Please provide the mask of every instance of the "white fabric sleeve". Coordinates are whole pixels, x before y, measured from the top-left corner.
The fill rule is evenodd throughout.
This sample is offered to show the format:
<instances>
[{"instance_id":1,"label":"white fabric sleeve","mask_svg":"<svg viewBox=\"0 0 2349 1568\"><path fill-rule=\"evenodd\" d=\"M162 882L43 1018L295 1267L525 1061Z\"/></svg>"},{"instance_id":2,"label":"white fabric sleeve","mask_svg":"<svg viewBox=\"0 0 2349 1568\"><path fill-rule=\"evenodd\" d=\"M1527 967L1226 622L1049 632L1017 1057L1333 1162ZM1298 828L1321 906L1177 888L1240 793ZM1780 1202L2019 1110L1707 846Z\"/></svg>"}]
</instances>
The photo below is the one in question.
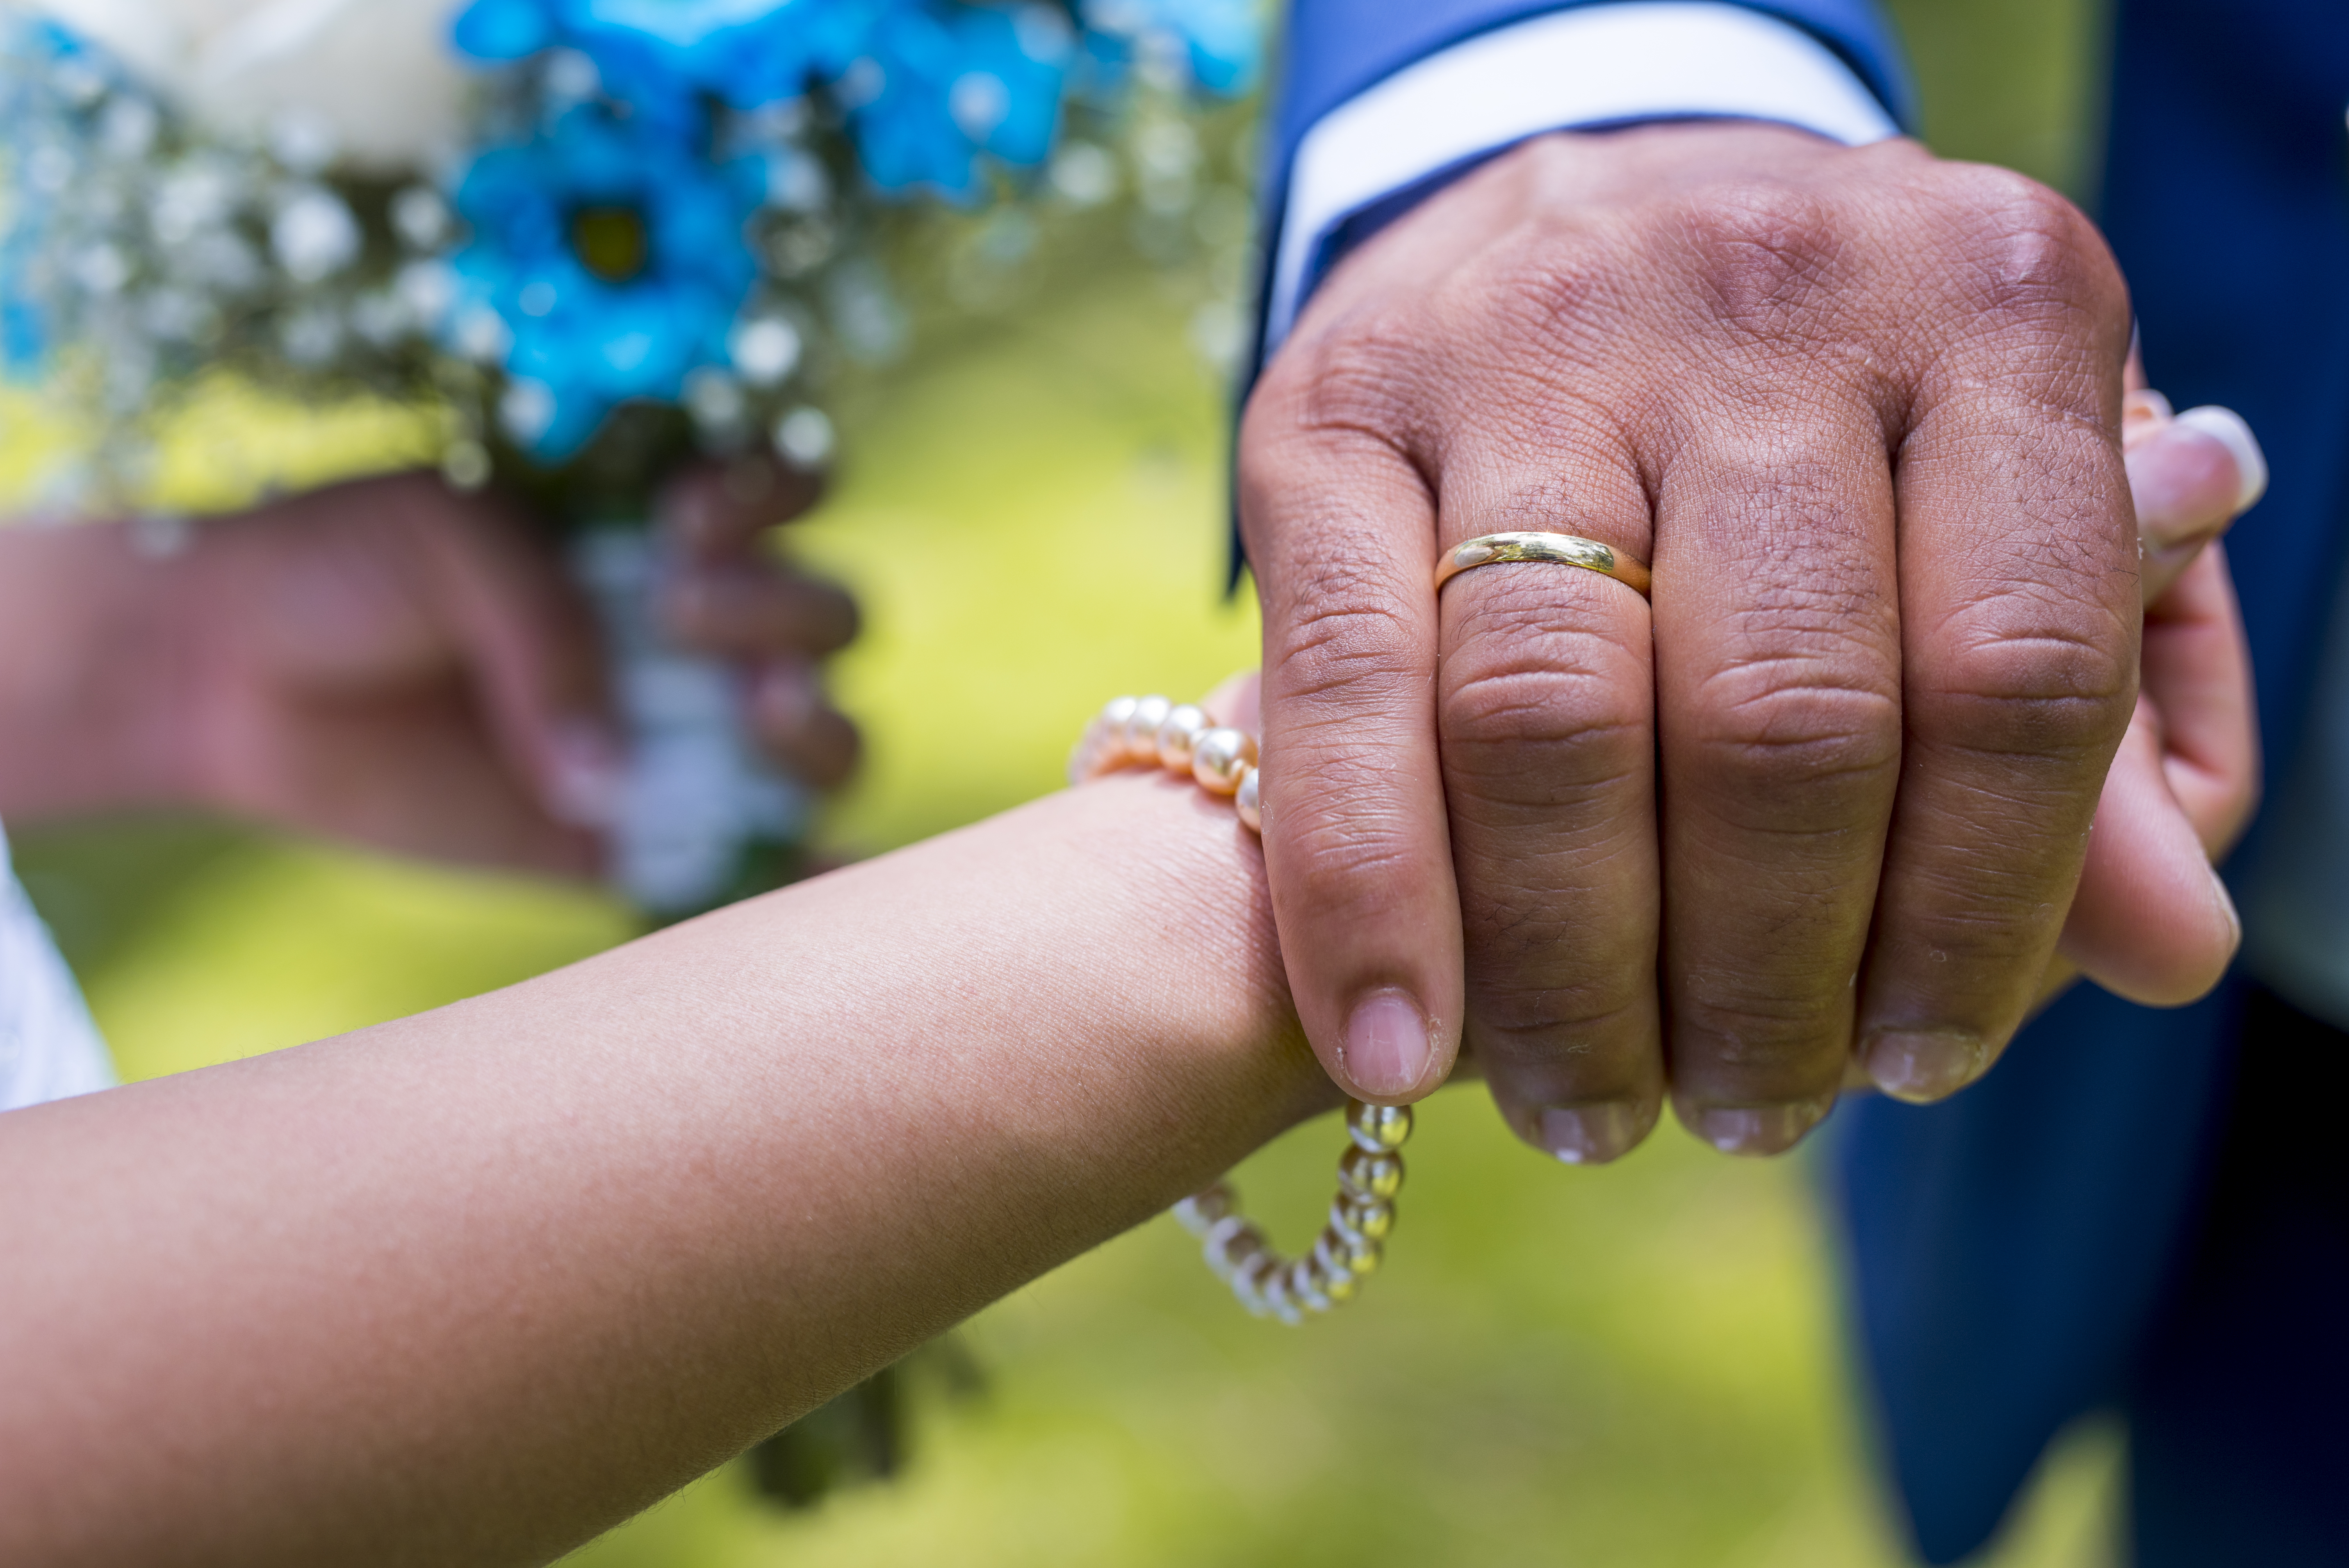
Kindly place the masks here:
<instances>
[{"instance_id":1,"label":"white fabric sleeve","mask_svg":"<svg viewBox=\"0 0 2349 1568\"><path fill-rule=\"evenodd\" d=\"M1445 169L1547 131L1639 120L1697 117L1747 118L1789 124L1851 146L1899 135L1892 117L1856 74L1822 43L1797 26L1739 5L1680 0L1629 0L1540 15L1463 41L1388 77L1323 117L1302 137L1292 162L1266 318L1265 353L1286 337L1334 232L1350 216Z\"/></svg>"},{"instance_id":2,"label":"white fabric sleeve","mask_svg":"<svg viewBox=\"0 0 2349 1568\"><path fill-rule=\"evenodd\" d=\"M0 1111L101 1089L116 1082L110 1060L70 973L13 872L5 835L0 833Z\"/></svg>"}]
</instances>

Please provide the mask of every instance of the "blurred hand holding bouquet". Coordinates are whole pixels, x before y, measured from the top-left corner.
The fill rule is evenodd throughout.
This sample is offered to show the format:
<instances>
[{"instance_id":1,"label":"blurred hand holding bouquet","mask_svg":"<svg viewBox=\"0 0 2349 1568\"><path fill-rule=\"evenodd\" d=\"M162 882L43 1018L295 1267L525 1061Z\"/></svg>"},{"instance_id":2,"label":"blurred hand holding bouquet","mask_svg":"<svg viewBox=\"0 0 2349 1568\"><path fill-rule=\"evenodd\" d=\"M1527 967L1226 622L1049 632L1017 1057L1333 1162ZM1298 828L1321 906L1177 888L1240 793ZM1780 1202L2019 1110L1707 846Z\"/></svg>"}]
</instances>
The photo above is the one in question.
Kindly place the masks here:
<instances>
[{"instance_id":1,"label":"blurred hand holding bouquet","mask_svg":"<svg viewBox=\"0 0 2349 1568\"><path fill-rule=\"evenodd\" d=\"M1171 181L1187 190L1188 106L1252 84L1259 41L1252 0L22 0L0 15L0 356L84 419L89 449L52 482L52 510L83 511L136 504L151 473L160 422L220 369L317 400L371 394L435 411L440 468L460 488L506 481L565 522L610 635L618 702L636 750L613 828L618 880L650 909L681 913L745 890L800 830L800 791L760 765L741 731L731 670L667 646L650 612L657 552L644 525L654 490L685 461L770 449L803 469L823 466L833 441L819 393L838 361L885 354L903 328L887 284L885 231L921 209L1009 211L1035 198L1098 202L1119 185L1123 151L1149 208Z\"/></svg>"}]
</instances>

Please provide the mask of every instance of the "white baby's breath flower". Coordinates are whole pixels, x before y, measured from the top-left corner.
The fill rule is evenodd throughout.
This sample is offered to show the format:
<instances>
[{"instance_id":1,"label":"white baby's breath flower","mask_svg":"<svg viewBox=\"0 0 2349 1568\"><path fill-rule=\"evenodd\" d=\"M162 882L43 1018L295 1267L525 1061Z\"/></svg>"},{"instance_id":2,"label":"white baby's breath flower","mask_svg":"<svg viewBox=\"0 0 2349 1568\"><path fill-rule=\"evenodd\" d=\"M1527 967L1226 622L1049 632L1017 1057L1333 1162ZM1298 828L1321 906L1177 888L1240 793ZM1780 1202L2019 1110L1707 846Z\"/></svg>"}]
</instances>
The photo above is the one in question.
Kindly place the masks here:
<instances>
[{"instance_id":1,"label":"white baby's breath flower","mask_svg":"<svg viewBox=\"0 0 2349 1568\"><path fill-rule=\"evenodd\" d=\"M271 247L289 275L300 284L315 283L342 269L357 257L363 242L359 228L348 207L335 194L318 187L299 188L277 211L270 228Z\"/></svg>"},{"instance_id":2,"label":"white baby's breath flower","mask_svg":"<svg viewBox=\"0 0 2349 1568\"><path fill-rule=\"evenodd\" d=\"M807 469L820 469L830 458L835 443L834 428L829 418L814 407L802 407L788 412L776 422L771 439L778 453L795 466Z\"/></svg>"},{"instance_id":3,"label":"white baby's breath flower","mask_svg":"<svg viewBox=\"0 0 2349 1568\"><path fill-rule=\"evenodd\" d=\"M390 207L391 222L404 243L415 251L429 252L437 249L448 236L453 219L447 203L439 191L428 185L417 185L402 190L395 197Z\"/></svg>"},{"instance_id":4,"label":"white baby's breath flower","mask_svg":"<svg viewBox=\"0 0 2349 1568\"><path fill-rule=\"evenodd\" d=\"M512 331L495 311L485 305L472 305L462 312L454 324L453 334L454 346L460 355L480 364L492 364L501 361L513 342Z\"/></svg>"},{"instance_id":5,"label":"white baby's breath flower","mask_svg":"<svg viewBox=\"0 0 2349 1568\"><path fill-rule=\"evenodd\" d=\"M793 212L810 213L821 211L831 199L831 180L821 160L802 148L786 148L768 159L768 199L775 204Z\"/></svg>"},{"instance_id":6,"label":"white baby's breath flower","mask_svg":"<svg viewBox=\"0 0 2349 1568\"><path fill-rule=\"evenodd\" d=\"M418 325L428 330L437 329L455 299L456 282L448 266L437 261L424 260L406 263L396 275L392 288L402 308Z\"/></svg>"},{"instance_id":7,"label":"white baby's breath flower","mask_svg":"<svg viewBox=\"0 0 2349 1568\"><path fill-rule=\"evenodd\" d=\"M236 190L232 168L215 159L198 157L185 160L160 181L149 217L155 238L165 246L178 246L224 222L235 206Z\"/></svg>"},{"instance_id":8,"label":"white baby's breath flower","mask_svg":"<svg viewBox=\"0 0 2349 1568\"><path fill-rule=\"evenodd\" d=\"M289 125L323 137L326 150L368 169L429 171L459 144L470 84L446 37L460 0L34 0L38 8L114 55L165 100L214 130L266 137Z\"/></svg>"},{"instance_id":9,"label":"white baby's breath flower","mask_svg":"<svg viewBox=\"0 0 2349 1568\"><path fill-rule=\"evenodd\" d=\"M779 316L759 316L738 322L729 335L730 357L745 380L757 387L771 387L787 377L799 362L802 347L800 333L791 322Z\"/></svg>"},{"instance_id":10,"label":"white baby's breath flower","mask_svg":"<svg viewBox=\"0 0 2349 1568\"><path fill-rule=\"evenodd\" d=\"M508 384L500 400L498 411L500 422L512 438L524 443L535 441L551 425L557 410L554 394L543 382L525 377L516 377Z\"/></svg>"},{"instance_id":11,"label":"white baby's breath flower","mask_svg":"<svg viewBox=\"0 0 2349 1568\"><path fill-rule=\"evenodd\" d=\"M314 368L330 363L342 345L343 325L332 312L322 307L311 307L296 311L285 319L280 329L280 346L287 359L298 367Z\"/></svg>"},{"instance_id":12,"label":"white baby's breath flower","mask_svg":"<svg viewBox=\"0 0 2349 1568\"><path fill-rule=\"evenodd\" d=\"M701 366L688 373L683 387L685 405L698 428L706 434L723 438L740 431L749 406L741 387L731 376L713 366Z\"/></svg>"}]
</instances>

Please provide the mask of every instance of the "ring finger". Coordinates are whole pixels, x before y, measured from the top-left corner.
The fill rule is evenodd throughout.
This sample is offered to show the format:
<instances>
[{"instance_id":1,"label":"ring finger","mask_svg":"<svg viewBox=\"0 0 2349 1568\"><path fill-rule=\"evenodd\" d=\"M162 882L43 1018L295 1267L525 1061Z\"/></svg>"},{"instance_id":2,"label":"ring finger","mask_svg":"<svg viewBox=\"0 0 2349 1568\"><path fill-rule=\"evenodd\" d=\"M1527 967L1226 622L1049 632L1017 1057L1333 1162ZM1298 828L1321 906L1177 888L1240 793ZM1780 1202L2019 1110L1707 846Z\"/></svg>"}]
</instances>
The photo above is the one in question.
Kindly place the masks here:
<instances>
[{"instance_id":1,"label":"ring finger","mask_svg":"<svg viewBox=\"0 0 2349 1568\"><path fill-rule=\"evenodd\" d=\"M1440 590L1442 655L1438 693L1444 780L1464 927L1466 1037L1505 1118L1520 1137L1570 1163L1599 1163L1624 1153L1645 1137L1660 1113L1664 1078L1655 977L1658 925L1650 613L1639 592L1596 572L1554 562L1500 562L1463 571ZM1650 532L1645 494L1629 460L1596 443L1559 461L1568 483L1476 462L1448 469L1439 526L1446 552L1480 534L1518 530L1568 532L1644 558Z\"/></svg>"}]
</instances>

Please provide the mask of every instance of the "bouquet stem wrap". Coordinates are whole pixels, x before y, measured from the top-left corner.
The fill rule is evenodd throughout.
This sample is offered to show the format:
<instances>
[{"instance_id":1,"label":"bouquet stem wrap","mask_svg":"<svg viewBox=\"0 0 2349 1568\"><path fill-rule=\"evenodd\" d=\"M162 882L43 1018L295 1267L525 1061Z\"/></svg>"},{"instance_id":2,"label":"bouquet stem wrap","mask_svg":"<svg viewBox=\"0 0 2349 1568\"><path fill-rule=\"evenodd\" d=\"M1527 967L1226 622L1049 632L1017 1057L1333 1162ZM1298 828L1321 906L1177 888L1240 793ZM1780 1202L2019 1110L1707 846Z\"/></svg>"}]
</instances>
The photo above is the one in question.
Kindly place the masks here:
<instances>
[{"instance_id":1,"label":"bouquet stem wrap","mask_svg":"<svg viewBox=\"0 0 2349 1568\"><path fill-rule=\"evenodd\" d=\"M810 803L807 788L766 763L745 723L741 673L722 660L680 650L660 629L656 609L666 562L649 528L602 524L578 533L572 547L572 564L596 610L610 665L614 703L627 749L611 821L613 878L626 894L657 917L677 919L784 882L795 868Z\"/></svg>"}]
</instances>

